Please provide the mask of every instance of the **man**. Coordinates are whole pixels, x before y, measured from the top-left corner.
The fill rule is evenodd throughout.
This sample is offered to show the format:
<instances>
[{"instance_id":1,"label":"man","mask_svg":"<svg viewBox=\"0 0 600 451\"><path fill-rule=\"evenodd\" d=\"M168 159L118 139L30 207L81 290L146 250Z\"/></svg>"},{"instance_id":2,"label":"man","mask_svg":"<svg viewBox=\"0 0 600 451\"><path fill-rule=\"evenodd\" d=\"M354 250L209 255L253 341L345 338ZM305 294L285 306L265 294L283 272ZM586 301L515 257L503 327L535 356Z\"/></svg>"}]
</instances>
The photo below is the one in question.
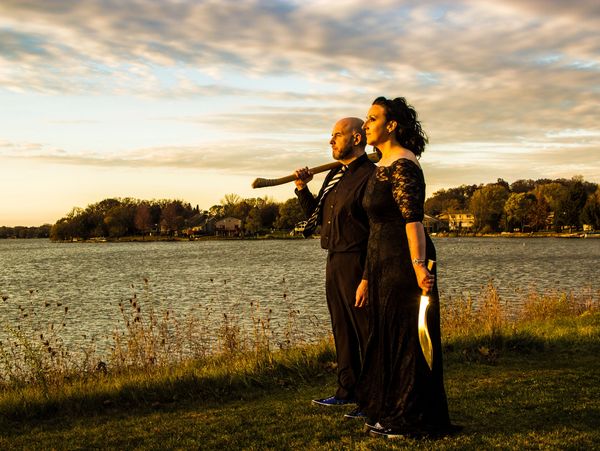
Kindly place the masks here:
<instances>
[{"instance_id":1,"label":"man","mask_svg":"<svg viewBox=\"0 0 600 451\"><path fill-rule=\"evenodd\" d=\"M368 321L365 309L355 307L357 287L361 281L365 262L369 229L367 216L361 204L367 181L376 167L365 153L366 138L362 129L363 121L357 118L345 118L338 121L333 128L330 142L333 158L341 162L344 166L332 170L327 176L316 199L306 185L314 176L307 168L298 169L295 173L296 194L308 219L304 234L309 237L317 225L321 225L321 246L328 251L326 271L326 295L336 349L338 385L336 393L331 397L313 400L317 405L336 406L355 403L355 391L368 334Z\"/></svg>"}]
</instances>

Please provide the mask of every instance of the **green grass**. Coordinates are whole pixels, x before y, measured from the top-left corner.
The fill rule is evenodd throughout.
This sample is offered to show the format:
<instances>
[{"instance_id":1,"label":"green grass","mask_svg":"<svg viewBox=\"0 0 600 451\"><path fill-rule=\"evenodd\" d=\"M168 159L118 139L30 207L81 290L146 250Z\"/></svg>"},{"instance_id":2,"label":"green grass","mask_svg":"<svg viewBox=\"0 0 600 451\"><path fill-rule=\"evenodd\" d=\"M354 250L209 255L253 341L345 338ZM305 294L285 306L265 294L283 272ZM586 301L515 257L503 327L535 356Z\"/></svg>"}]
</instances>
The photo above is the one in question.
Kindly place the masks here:
<instances>
[{"instance_id":1,"label":"green grass","mask_svg":"<svg viewBox=\"0 0 600 451\"><path fill-rule=\"evenodd\" d=\"M0 449L356 449L360 450L383 449L599 449L600 437L600 338L600 312L559 317L510 325L492 335L471 335L447 339L446 347L446 384L452 420L466 428L459 435L439 440L405 440L388 442L366 436L360 421L343 419L346 408L319 408L310 404L310 399L331 394L335 387L332 349L329 343L262 355L228 354L169 367L132 369L105 375L98 373L44 388L36 385L5 386L0 393Z\"/></svg>"}]
</instances>

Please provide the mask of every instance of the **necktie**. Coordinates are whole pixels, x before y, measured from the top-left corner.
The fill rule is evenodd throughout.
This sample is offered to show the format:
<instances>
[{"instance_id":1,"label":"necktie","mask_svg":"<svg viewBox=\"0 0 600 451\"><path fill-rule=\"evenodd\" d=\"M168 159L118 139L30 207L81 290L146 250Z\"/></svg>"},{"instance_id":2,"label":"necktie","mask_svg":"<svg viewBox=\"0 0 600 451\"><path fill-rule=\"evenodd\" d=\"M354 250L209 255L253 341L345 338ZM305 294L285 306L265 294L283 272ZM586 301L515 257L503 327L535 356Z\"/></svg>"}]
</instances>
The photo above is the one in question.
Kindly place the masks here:
<instances>
[{"instance_id":1,"label":"necktie","mask_svg":"<svg viewBox=\"0 0 600 451\"><path fill-rule=\"evenodd\" d=\"M304 237L308 237L312 235L317 227L317 223L322 206L325 198L329 191L334 188L339 181L347 170L347 165L342 165L341 169L330 179L318 201L317 206L308 220L303 232Z\"/></svg>"}]
</instances>

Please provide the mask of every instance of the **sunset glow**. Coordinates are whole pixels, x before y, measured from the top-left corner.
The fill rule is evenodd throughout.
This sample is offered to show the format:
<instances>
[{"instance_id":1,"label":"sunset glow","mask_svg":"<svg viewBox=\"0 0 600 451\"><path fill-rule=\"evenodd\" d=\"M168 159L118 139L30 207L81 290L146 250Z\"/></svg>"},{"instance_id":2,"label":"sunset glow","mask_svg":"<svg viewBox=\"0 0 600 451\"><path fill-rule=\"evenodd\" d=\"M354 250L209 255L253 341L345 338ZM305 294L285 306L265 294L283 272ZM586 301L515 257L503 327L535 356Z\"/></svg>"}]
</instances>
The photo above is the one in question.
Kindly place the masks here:
<instances>
[{"instance_id":1,"label":"sunset glow","mask_svg":"<svg viewBox=\"0 0 600 451\"><path fill-rule=\"evenodd\" d=\"M310 1L149 1L6 1L0 3L0 208L0 225L37 225L54 222L75 206L83 207L108 197L178 198L207 209L232 192L244 197L270 196L279 202L293 196L293 185L253 190L250 185L256 177L279 178L301 166L322 164L330 160L329 137L333 123L342 116L364 117L372 100L379 95L406 97L418 112L431 141L421 160L426 174L429 195L441 188L491 181L582 176L589 181L600 183L600 9L596 1L454 1L408 2L344 0L340 2Z\"/></svg>"}]
</instances>

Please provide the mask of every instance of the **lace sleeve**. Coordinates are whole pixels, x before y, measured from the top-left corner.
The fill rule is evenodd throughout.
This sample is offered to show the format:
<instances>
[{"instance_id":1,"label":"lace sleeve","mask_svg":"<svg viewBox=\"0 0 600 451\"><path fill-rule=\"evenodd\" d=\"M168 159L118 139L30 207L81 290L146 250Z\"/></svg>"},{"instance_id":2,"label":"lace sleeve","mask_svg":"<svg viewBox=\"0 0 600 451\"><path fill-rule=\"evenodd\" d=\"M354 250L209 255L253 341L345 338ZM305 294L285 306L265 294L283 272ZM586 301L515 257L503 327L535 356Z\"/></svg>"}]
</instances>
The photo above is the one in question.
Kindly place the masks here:
<instances>
[{"instance_id":1,"label":"lace sleeve","mask_svg":"<svg viewBox=\"0 0 600 451\"><path fill-rule=\"evenodd\" d=\"M418 222L423 220L424 216L425 185L423 175L421 170L415 163L410 160L404 159L399 159L390 167L391 171L390 176L393 196L399 209L407 223L412 222Z\"/></svg>"}]
</instances>

